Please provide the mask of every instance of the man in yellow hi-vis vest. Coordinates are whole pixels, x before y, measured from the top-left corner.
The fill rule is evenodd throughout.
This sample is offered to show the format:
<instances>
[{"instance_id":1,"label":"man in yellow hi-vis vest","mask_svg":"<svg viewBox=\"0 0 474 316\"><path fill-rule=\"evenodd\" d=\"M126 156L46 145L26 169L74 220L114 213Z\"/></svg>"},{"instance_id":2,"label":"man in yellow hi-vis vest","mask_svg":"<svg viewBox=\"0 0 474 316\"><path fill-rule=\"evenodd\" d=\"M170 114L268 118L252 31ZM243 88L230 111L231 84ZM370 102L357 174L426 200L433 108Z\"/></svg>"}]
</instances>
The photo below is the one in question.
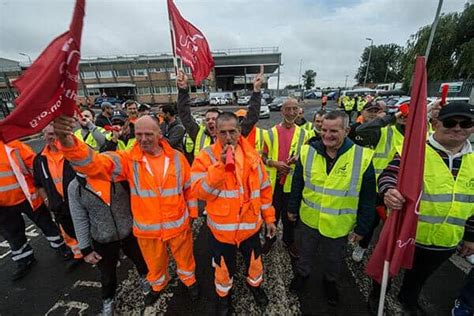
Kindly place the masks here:
<instances>
[{"instance_id":1,"label":"man in yellow hi-vis vest","mask_svg":"<svg viewBox=\"0 0 474 316\"><path fill-rule=\"evenodd\" d=\"M266 165L273 191L273 205L276 211L276 224L281 218L283 225L283 235L282 239L288 249L289 253L292 257L298 257L298 251L295 243L294 232L294 223L288 222L287 211L288 201L291 189L291 181L294 169L294 165L299 155L301 147L307 140L309 134L303 129L295 124L300 108L296 99L290 98L283 103L281 110L283 121L270 129L264 135L264 141L263 158ZM276 236L265 241L262 252L266 255L271 249L276 240Z\"/></svg>"},{"instance_id":2,"label":"man in yellow hi-vis vest","mask_svg":"<svg viewBox=\"0 0 474 316\"><path fill-rule=\"evenodd\" d=\"M354 144L347 136L349 129L349 119L346 113L339 111L333 111L326 114L323 120L321 140L312 140L301 149L300 157L296 165L288 207L289 220L296 221L298 214L300 218L297 231L298 248L300 252L300 257L296 264L296 273L289 289L295 292L302 291L312 270L316 249L320 244L323 249L322 256L326 262L323 281L324 290L329 305L336 305L339 300L337 284L345 255L348 238L352 243L360 240L369 231L375 216L375 201L376 197L374 169L372 163L373 151Z\"/></svg>"}]
</instances>

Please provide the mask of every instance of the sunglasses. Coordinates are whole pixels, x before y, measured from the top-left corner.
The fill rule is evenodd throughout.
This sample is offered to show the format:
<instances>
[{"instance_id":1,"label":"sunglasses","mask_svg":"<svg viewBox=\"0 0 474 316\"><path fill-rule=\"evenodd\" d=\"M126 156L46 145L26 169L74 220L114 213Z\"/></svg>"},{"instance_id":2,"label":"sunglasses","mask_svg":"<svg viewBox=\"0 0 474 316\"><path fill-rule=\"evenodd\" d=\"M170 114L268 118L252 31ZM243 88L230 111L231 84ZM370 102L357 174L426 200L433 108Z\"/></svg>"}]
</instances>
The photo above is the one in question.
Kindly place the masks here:
<instances>
[{"instance_id":1,"label":"sunglasses","mask_svg":"<svg viewBox=\"0 0 474 316\"><path fill-rule=\"evenodd\" d=\"M470 128L474 126L474 122L471 120L464 120L460 121L453 119L446 119L442 121L442 123L444 128L453 128L457 126L459 123L459 125L462 129L466 129Z\"/></svg>"}]
</instances>

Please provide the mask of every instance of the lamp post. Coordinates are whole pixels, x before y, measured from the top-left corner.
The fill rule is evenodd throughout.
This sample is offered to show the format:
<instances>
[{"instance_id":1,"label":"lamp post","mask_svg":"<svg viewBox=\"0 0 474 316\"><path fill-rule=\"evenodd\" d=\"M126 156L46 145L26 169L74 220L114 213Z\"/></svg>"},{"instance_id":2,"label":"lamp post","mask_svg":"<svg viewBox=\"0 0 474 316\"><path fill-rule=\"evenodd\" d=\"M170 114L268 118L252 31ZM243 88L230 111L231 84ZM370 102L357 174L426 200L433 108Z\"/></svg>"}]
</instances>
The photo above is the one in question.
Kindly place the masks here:
<instances>
[{"instance_id":1,"label":"lamp post","mask_svg":"<svg viewBox=\"0 0 474 316\"><path fill-rule=\"evenodd\" d=\"M370 47L368 60L366 70L364 81L364 88L366 85L368 73L369 68L371 59L371 54L373 46L373 39L369 38L367 38L365 39L371 42Z\"/></svg>"},{"instance_id":2,"label":"lamp post","mask_svg":"<svg viewBox=\"0 0 474 316\"><path fill-rule=\"evenodd\" d=\"M30 66L32 63L32 62L31 58L28 54L20 52L19 55L20 55L24 56L28 58Z\"/></svg>"},{"instance_id":3,"label":"lamp post","mask_svg":"<svg viewBox=\"0 0 474 316\"><path fill-rule=\"evenodd\" d=\"M347 85L348 75L345 75L345 80L344 89L347 89Z\"/></svg>"}]
</instances>

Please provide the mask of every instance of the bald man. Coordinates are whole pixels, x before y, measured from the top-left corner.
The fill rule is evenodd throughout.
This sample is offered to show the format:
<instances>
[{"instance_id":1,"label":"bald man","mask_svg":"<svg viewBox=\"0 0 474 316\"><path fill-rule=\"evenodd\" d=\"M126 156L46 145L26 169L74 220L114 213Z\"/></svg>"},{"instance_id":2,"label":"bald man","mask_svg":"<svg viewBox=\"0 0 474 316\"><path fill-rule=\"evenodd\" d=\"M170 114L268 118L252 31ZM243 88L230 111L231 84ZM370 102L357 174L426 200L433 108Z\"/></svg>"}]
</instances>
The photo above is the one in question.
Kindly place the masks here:
<instances>
[{"instance_id":1,"label":"bald man","mask_svg":"<svg viewBox=\"0 0 474 316\"><path fill-rule=\"evenodd\" d=\"M167 270L169 248L177 264L177 274L189 291L192 301L198 300L199 292L195 276L195 260L194 262L190 218L197 218L197 201L191 192L190 167L184 156L164 141L157 121L150 116L140 117L135 124L136 143L130 151L109 152L98 154L71 135L76 121L72 117L61 116L55 120L54 127L62 146L62 151L76 171L93 178L109 181L128 181L130 185L133 222L133 232L137 239L149 271L147 278L153 289L145 298L145 305L149 306L154 304L169 282L169 276ZM106 199L104 191L101 196Z\"/></svg>"}]
</instances>

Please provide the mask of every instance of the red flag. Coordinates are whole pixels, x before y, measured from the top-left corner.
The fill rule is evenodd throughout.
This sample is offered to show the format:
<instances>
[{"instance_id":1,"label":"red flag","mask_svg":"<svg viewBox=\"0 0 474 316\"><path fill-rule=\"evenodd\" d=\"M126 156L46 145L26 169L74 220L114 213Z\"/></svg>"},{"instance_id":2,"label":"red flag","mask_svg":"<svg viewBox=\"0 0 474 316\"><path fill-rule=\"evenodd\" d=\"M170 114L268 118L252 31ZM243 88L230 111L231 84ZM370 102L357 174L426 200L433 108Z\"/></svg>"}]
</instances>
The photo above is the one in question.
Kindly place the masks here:
<instances>
[{"instance_id":1,"label":"red flag","mask_svg":"<svg viewBox=\"0 0 474 316\"><path fill-rule=\"evenodd\" d=\"M384 261L389 262L389 276L392 277L398 274L400 268L411 269L415 247L415 241L420 202L423 186L423 179L427 124L427 77L425 65L425 58L418 56L416 62L410 104L410 111L408 115L401 160L400 171L398 178L397 189L404 197L406 201L402 209L393 211L388 218L381 233L380 238L370 259L367 266L367 274L381 283Z\"/></svg>"},{"instance_id":2,"label":"red flag","mask_svg":"<svg viewBox=\"0 0 474 316\"><path fill-rule=\"evenodd\" d=\"M207 78L214 65L214 61L207 41L203 34L193 25L183 18L172 0L168 0L168 10L172 35L173 52L175 56L180 56L184 63L191 68L192 73L195 84L199 85L201 81Z\"/></svg>"},{"instance_id":3,"label":"red flag","mask_svg":"<svg viewBox=\"0 0 474 316\"><path fill-rule=\"evenodd\" d=\"M77 108L76 102L78 71L80 56L80 47L85 5L85 0L77 0L75 5L72 22L68 31L54 39L25 73L12 83L21 94L15 101L17 107L9 116L0 122L0 138L5 142L39 132L56 117L62 114L72 116Z\"/></svg>"}]
</instances>

